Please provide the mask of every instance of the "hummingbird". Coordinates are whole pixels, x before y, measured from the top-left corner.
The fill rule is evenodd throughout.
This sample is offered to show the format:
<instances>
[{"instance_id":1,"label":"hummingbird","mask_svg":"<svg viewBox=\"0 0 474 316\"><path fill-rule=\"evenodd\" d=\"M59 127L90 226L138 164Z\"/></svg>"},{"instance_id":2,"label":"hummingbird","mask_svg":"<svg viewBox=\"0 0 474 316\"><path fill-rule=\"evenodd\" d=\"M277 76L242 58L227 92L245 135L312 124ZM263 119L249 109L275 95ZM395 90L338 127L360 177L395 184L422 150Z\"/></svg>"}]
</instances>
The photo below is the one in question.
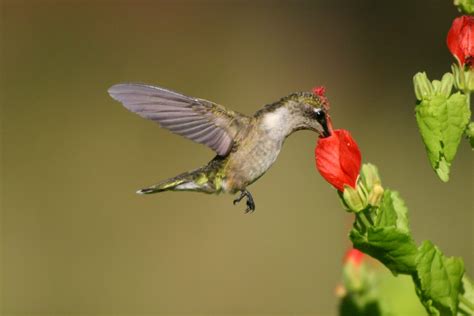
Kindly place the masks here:
<instances>
[{"instance_id":1,"label":"hummingbird","mask_svg":"<svg viewBox=\"0 0 474 316\"><path fill-rule=\"evenodd\" d=\"M183 173L154 185L138 190L137 194L149 194L167 191L192 191L213 194L221 193L240 194L233 202L234 205L246 197L246 213L255 211L255 202L247 187L263 176L276 160L287 137L297 130L309 130L317 132L321 138L331 135L328 126L327 100L325 95L314 92L299 92L290 94L273 103L267 105L255 112L252 117L230 110L219 104L203 99L187 96L177 92L156 86L132 83L122 83L113 86L107 91L112 98L122 103L124 107L142 117L153 121L174 133L207 146L216 152L216 156L203 167Z\"/></svg>"}]
</instances>

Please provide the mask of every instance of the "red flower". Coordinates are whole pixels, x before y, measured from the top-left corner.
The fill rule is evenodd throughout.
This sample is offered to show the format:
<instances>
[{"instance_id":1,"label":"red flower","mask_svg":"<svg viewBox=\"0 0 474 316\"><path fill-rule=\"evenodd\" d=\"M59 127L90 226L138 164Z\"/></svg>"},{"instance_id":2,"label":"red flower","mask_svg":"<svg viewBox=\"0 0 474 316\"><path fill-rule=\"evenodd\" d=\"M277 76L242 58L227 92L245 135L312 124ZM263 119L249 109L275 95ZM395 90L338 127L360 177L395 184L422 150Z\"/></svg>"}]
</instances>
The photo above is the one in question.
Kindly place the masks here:
<instances>
[{"instance_id":1,"label":"red flower","mask_svg":"<svg viewBox=\"0 0 474 316\"><path fill-rule=\"evenodd\" d=\"M340 129L332 131L330 136L323 138L319 138L317 146L315 150L316 166L321 175L332 185L337 189L343 193L345 184L355 188L361 165L361 154L356 143L348 131Z\"/></svg>"},{"instance_id":2,"label":"red flower","mask_svg":"<svg viewBox=\"0 0 474 316\"><path fill-rule=\"evenodd\" d=\"M352 262L355 266L359 266L362 262L365 254L356 249L353 248L347 251L344 259L344 263Z\"/></svg>"},{"instance_id":3,"label":"red flower","mask_svg":"<svg viewBox=\"0 0 474 316\"><path fill-rule=\"evenodd\" d=\"M471 60L474 56L474 17L465 15L455 19L452 24L447 36L447 45L451 53L458 59L459 63L463 66L467 63L470 67L473 60Z\"/></svg>"}]
</instances>

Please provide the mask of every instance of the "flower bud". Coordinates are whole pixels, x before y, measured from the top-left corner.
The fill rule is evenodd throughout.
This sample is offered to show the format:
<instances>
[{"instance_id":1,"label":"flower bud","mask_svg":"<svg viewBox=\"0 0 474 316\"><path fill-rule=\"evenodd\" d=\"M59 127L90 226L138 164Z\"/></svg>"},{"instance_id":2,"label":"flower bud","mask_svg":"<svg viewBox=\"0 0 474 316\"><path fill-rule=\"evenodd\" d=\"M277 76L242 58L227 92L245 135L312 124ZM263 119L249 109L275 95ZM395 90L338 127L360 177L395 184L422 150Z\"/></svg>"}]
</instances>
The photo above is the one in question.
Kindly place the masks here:
<instances>
[{"instance_id":1,"label":"flower bud","mask_svg":"<svg viewBox=\"0 0 474 316\"><path fill-rule=\"evenodd\" d=\"M343 278L344 282L344 287L346 292L357 293L363 290L367 286L368 276L369 276L366 271L364 261L365 255L358 250L353 248L347 251L344 260Z\"/></svg>"},{"instance_id":2,"label":"flower bud","mask_svg":"<svg viewBox=\"0 0 474 316\"><path fill-rule=\"evenodd\" d=\"M343 261L344 261L345 264L353 263L355 266L359 266L361 265L364 258L364 253L363 253L357 249L353 248L350 248L346 253Z\"/></svg>"},{"instance_id":3,"label":"flower bud","mask_svg":"<svg viewBox=\"0 0 474 316\"><path fill-rule=\"evenodd\" d=\"M471 149L474 150L474 122L470 122L466 130L466 134L469 139L470 145L471 145Z\"/></svg>"},{"instance_id":4,"label":"flower bud","mask_svg":"<svg viewBox=\"0 0 474 316\"><path fill-rule=\"evenodd\" d=\"M464 83L465 79L461 77L464 75L464 72L460 70L459 66L458 65L454 63L453 65L452 63L451 69L453 74L455 87L459 90L464 90Z\"/></svg>"},{"instance_id":5,"label":"flower bud","mask_svg":"<svg viewBox=\"0 0 474 316\"><path fill-rule=\"evenodd\" d=\"M367 198L368 194L367 191L362 183L358 183L355 189L347 185L344 185L344 190L342 194L342 198L344 203L347 207L348 211L355 212L359 212L365 209L368 205Z\"/></svg>"},{"instance_id":6,"label":"flower bud","mask_svg":"<svg viewBox=\"0 0 474 316\"><path fill-rule=\"evenodd\" d=\"M474 137L474 122L470 122L467 127L466 132L466 133L468 137Z\"/></svg>"},{"instance_id":7,"label":"flower bud","mask_svg":"<svg viewBox=\"0 0 474 316\"><path fill-rule=\"evenodd\" d=\"M368 203L369 205L377 207L380 206L384 193L384 191L383 187L379 184L375 184L372 189L370 193L369 192Z\"/></svg>"},{"instance_id":8,"label":"flower bud","mask_svg":"<svg viewBox=\"0 0 474 316\"><path fill-rule=\"evenodd\" d=\"M441 86L441 81L437 80L434 80L432 81L433 91L435 95L439 94Z\"/></svg>"},{"instance_id":9,"label":"flower bud","mask_svg":"<svg viewBox=\"0 0 474 316\"><path fill-rule=\"evenodd\" d=\"M454 81L454 78L452 74L450 73L445 73L442 78L440 84L440 86L437 92L437 94L442 95L448 97L450 96Z\"/></svg>"},{"instance_id":10,"label":"flower bud","mask_svg":"<svg viewBox=\"0 0 474 316\"><path fill-rule=\"evenodd\" d=\"M474 14L474 2L471 0L454 0L454 5L458 7L459 11L469 14Z\"/></svg>"},{"instance_id":11,"label":"flower bud","mask_svg":"<svg viewBox=\"0 0 474 316\"><path fill-rule=\"evenodd\" d=\"M379 184L380 186L381 182L381 181L379 176L377 167L375 165L368 163L362 165L361 172L361 178L364 185L368 192L371 192L374 185Z\"/></svg>"},{"instance_id":12,"label":"flower bud","mask_svg":"<svg viewBox=\"0 0 474 316\"><path fill-rule=\"evenodd\" d=\"M474 71L473 69L469 69L464 72L465 78L465 84L468 90L472 92L473 90L474 92Z\"/></svg>"},{"instance_id":13,"label":"flower bud","mask_svg":"<svg viewBox=\"0 0 474 316\"><path fill-rule=\"evenodd\" d=\"M460 68L457 64L453 64L451 67L454 79L454 83L456 88L459 90L463 91L466 89L470 91L474 91L474 69L470 68L466 70L460 69Z\"/></svg>"},{"instance_id":14,"label":"flower bud","mask_svg":"<svg viewBox=\"0 0 474 316\"><path fill-rule=\"evenodd\" d=\"M465 66L472 67L472 60L474 56L474 17L466 15L458 17L454 20L450 29L448 33L446 41L448 48L452 54L458 61L460 65L464 68Z\"/></svg>"},{"instance_id":15,"label":"flower bud","mask_svg":"<svg viewBox=\"0 0 474 316\"><path fill-rule=\"evenodd\" d=\"M433 86L431 82L429 80L425 72L419 72L413 77L415 92L416 98L421 101L421 100L430 98L433 93Z\"/></svg>"}]
</instances>

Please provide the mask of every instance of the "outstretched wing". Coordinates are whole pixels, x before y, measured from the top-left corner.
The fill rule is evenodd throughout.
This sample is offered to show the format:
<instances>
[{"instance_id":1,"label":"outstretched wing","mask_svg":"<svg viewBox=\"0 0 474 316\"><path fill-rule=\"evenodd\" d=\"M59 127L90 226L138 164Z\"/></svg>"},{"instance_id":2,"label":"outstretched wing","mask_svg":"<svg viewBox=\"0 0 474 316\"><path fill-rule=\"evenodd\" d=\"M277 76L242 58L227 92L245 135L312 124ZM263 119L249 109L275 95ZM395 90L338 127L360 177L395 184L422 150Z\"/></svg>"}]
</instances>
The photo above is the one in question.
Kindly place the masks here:
<instances>
[{"instance_id":1,"label":"outstretched wing","mask_svg":"<svg viewBox=\"0 0 474 316\"><path fill-rule=\"evenodd\" d=\"M173 132L199 143L206 145L215 151L218 155L225 156L229 152L232 147L234 138L239 129L248 123L249 118L241 114L226 109L222 106L206 100L189 97L173 91L158 87L141 84L118 84L111 87L108 91L111 97L120 102L129 110L147 119L153 120L163 127L168 129Z\"/></svg>"}]
</instances>

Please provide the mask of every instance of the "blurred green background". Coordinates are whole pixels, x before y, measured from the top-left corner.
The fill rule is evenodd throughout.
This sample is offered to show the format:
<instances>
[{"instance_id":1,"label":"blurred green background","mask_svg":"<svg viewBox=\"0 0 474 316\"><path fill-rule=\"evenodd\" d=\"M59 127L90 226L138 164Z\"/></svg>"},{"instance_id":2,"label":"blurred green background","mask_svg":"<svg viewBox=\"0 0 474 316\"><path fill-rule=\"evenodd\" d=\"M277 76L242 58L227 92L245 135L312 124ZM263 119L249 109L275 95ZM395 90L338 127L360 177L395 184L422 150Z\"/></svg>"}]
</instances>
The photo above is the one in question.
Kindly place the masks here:
<instances>
[{"instance_id":1,"label":"blurred green background","mask_svg":"<svg viewBox=\"0 0 474 316\"><path fill-rule=\"evenodd\" d=\"M440 182L430 168L414 117L413 73L426 70L431 78L440 78L453 61L445 45L445 36L457 12L450 1L168 1L8 1L1 2L0 42L1 166L1 314L130 314L336 315L338 300L333 290L340 281L342 257L347 247L351 216L343 211L335 192L315 171L313 152L317 136L310 132L298 132L288 139L280 156L268 173L250 188L257 202L257 211L250 215L243 214L244 205L232 206L232 195L213 196L195 193L167 193L144 197L134 194L137 189L207 163L214 155L209 149L163 130L131 113L109 97L105 90L117 82L142 82L163 86L194 96L212 100L249 115L262 106L295 91L309 90L316 85L326 85L335 127L350 130L361 148L364 160L377 164L386 186L400 191L410 210L411 227L417 241L431 239L448 255L463 256L468 274L474 275L473 170L472 155L466 141L462 141L448 185ZM413 287L405 286L416 300Z\"/></svg>"}]
</instances>

